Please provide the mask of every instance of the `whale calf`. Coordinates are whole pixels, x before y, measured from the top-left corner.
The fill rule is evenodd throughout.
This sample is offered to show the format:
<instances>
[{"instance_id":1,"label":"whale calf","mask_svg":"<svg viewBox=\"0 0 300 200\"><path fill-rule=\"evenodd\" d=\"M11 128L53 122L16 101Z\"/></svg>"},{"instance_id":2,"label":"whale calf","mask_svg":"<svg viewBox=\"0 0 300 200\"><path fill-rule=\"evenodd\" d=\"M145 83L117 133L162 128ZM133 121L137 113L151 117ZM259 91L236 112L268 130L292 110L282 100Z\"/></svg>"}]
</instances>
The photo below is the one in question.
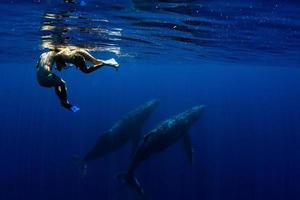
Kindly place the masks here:
<instances>
[{"instance_id":1,"label":"whale calf","mask_svg":"<svg viewBox=\"0 0 300 200\"><path fill-rule=\"evenodd\" d=\"M166 149L171 145L178 141L178 140L183 139L183 146L189 161L192 165L193 157L193 152L191 144L190 137L188 133L191 126L198 120L202 113L204 109L204 105L196 106L167 120L163 122L156 128L146 134L138 146L132 158L132 160L127 172L123 173L117 175L117 178L131 187L138 192L139 195L143 195L144 191L138 180L134 176L135 171L143 161L147 159L154 154L161 152Z\"/></svg>"},{"instance_id":2,"label":"whale calf","mask_svg":"<svg viewBox=\"0 0 300 200\"><path fill-rule=\"evenodd\" d=\"M88 151L82 159L78 155L73 156L73 160L74 159L78 166L82 176L86 175L87 163L93 160L97 159L114 151L120 148L126 144L130 141L132 142L132 155L135 150L139 142L141 135L141 130L145 122L149 117L152 112L157 108L159 104L159 100L154 99L154 100L149 101L133 110L128 113L121 119L109 130L103 134L101 134L97 140L96 144Z\"/></svg>"}]
</instances>

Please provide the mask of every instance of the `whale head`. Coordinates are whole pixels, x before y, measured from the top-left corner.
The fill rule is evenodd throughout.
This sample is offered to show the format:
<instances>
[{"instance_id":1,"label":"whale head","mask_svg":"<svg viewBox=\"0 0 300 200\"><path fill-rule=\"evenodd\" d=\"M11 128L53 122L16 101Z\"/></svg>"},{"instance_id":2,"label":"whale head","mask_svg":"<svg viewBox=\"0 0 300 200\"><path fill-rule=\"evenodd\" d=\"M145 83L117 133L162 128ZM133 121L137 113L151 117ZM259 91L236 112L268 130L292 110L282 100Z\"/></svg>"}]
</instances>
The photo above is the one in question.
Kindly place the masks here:
<instances>
[{"instance_id":1,"label":"whale head","mask_svg":"<svg viewBox=\"0 0 300 200\"><path fill-rule=\"evenodd\" d=\"M193 125L200 117L205 108L205 106L203 105L198 105L200 106L195 106L185 112L181 115L181 117L185 122L186 126L189 127Z\"/></svg>"},{"instance_id":2,"label":"whale head","mask_svg":"<svg viewBox=\"0 0 300 200\"><path fill-rule=\"evenodd\" d=\"M158 99L154 99L152 100L147 102L144 107L144 111L151 113L152 112L159 106L160 102Z\"/></svg>"},{"instance_id":3,"label":"whale head","mask_svg":"<svg viewBox=\"0 0 300 200\"><path fill-rule=\"evenodd\" d=\"M143 124L145 120L147 120L153 111L159 106L160 102L159 100L156 99L149 101L144 104L141 106L137 108L133 111L132 111L130 115L136 120L132 121L135 125L136 124L142 125Z\"/></svg>"}]
</instances>

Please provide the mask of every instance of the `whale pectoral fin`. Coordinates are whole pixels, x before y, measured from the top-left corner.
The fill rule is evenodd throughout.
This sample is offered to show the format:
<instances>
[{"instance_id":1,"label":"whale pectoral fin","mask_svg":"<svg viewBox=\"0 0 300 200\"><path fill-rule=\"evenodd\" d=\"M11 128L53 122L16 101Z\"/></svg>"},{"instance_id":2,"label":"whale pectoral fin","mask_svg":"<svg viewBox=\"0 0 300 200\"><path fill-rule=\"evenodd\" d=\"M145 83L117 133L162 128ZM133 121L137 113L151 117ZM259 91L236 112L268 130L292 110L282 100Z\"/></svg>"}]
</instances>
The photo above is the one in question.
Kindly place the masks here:
<instances>
[{"instance_id":1,"label":"whale pectoral fin","mask_svg":"<svg viewBox=\"0 0 300 200\"><path fill-rule=\"evenodd\" d=\"M191 165L193 164L193 150L191 141L190 136L189 134L185 134L183 138L183 144L184 150L187 156L188 160Z\"/></svg>"},{"instance_id":2,"label":"whale pectoral fin","mask_svg":"<svg viewBox=\"0 0 300 200\"><path fill-rule=\"evenodd\" d=\"M132 147L131 154L130 158L132 158L134 155L137 147L140 141L141 135L139 131L138 133L133 136L132 141Z\"/></svg>"}]
</instances>

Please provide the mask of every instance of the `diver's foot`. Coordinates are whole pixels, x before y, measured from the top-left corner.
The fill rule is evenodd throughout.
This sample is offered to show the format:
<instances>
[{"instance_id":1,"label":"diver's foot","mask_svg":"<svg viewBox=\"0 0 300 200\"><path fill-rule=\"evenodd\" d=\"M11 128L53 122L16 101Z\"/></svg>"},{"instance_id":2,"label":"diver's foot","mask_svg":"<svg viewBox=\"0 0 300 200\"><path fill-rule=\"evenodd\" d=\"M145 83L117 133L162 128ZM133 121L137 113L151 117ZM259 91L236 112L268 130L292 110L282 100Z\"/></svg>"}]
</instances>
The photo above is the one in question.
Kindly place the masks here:
<instances>
[{"instance_id":1,"label":"diver's foot","mask_svg":"<svg viewBox=\"0 0 300 200\"><path fill-rule=\"evenodd\" d=\"M105 61L104 60L104 64L110 65L117 70L119 69L119 63L113 58L110 59Z\"/></svg>"},{"instance_id":2,"label":"diver's foot","mask_svg":"<svg viewBox=\"0 0 300 200\"><path fill-rule=\"evenodd\" d=\"M69 102L61 102L61 105L67 109L75 113L76 112L80 110L80 108L76 106L71 105Z\"/></svg>"}]
</instances>

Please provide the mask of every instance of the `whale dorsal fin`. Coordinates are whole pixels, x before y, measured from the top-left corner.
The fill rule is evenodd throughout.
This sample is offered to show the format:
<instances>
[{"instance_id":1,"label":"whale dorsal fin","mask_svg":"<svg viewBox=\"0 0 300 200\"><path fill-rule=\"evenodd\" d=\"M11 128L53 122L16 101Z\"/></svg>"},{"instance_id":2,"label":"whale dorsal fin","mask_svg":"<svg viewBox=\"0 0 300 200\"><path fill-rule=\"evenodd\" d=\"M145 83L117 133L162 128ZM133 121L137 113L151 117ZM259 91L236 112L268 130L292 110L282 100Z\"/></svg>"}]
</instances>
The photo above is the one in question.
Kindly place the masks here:
<instances>
[{"instance_id":1,"label":"whale dorsal fin","mask_svg":"<svg viewBox=\"0 0 300 200\"><path fill-rule=\"evenodd\" d=\"M183 140L183 147L188 159L188 161L192 166L193 162L193 150L191 141L190 136L187 132L185 135L184 133Z\"/></svg>"}]
</instances>

